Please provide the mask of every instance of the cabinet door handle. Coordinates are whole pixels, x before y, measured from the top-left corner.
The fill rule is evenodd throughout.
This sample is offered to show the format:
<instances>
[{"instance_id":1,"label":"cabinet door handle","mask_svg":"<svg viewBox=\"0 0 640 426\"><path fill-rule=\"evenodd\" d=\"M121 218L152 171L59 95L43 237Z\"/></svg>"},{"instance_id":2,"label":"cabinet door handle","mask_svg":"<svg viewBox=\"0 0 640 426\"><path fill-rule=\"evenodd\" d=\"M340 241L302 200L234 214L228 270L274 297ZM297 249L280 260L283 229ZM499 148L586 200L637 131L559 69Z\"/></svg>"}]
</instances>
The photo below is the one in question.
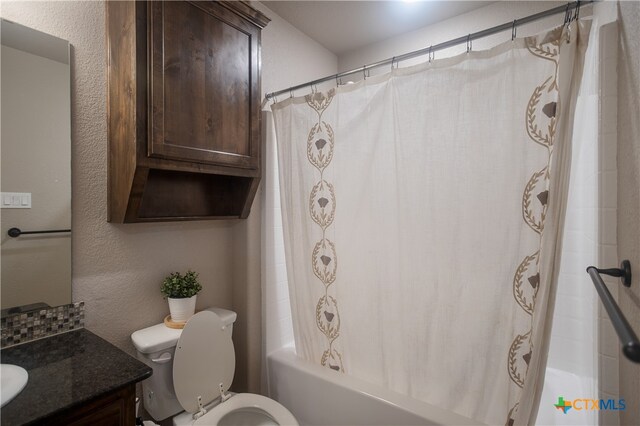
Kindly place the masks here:
<instances>
[{"instance_id":1,"label":"cabinet door handle","mask_svg":"<svg viewBox=\"0 0 640 426\"><path fill-rule=\"evenodd\" d=\"M172 358L172 356L170 353L166 352L162 354L161 354L159 358L152 358L151 361L155 363L162 364L169 362Z\"/></svg>"}]
</instances>

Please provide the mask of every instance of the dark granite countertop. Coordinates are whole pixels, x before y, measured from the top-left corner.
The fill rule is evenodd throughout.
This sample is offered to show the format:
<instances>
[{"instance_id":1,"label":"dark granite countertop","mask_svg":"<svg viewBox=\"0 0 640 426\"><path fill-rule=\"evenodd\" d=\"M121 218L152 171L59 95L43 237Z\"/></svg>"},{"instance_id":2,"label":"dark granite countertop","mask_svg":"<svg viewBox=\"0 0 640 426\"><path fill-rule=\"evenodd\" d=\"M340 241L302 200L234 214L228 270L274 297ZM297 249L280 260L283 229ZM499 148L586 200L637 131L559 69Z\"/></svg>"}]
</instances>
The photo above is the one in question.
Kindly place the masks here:
<instances>
[{"instance_id":1,"label":"dark granite countertop","mask_svg":"<svg viewBox=\"0 0 640 426\"><path fill-rule=\"evenodd\" d=\"M152 372L151 368L86 329L78 330L0 350L0 358L2 363L18 365L26 369L29 375L26 387L17 397L0 409L0 421L3 426L19 425L42 421L48 416L82 404L92 399L149 377Z\"/></svg>"}]
</instances>

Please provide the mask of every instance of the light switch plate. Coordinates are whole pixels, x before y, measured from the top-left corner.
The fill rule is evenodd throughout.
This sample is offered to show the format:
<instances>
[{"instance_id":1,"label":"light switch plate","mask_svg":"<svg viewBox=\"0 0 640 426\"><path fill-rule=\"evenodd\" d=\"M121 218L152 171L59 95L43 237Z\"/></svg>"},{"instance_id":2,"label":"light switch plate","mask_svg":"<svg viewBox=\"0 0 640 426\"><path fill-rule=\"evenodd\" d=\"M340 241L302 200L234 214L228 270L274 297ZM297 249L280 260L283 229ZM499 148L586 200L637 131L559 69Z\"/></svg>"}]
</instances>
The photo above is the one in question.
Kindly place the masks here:
<instances>
[{"instance_id":1,"label":"light switch plate","mask_svg":"<svg viewBox=\"0 0 640 426\"><path fill-rule=\"evenodd\" d=\"M31 193L2 192L0 198L0 207L4 209L6 208L19 209L31 209Z\"/></svg>"}]
</instances>

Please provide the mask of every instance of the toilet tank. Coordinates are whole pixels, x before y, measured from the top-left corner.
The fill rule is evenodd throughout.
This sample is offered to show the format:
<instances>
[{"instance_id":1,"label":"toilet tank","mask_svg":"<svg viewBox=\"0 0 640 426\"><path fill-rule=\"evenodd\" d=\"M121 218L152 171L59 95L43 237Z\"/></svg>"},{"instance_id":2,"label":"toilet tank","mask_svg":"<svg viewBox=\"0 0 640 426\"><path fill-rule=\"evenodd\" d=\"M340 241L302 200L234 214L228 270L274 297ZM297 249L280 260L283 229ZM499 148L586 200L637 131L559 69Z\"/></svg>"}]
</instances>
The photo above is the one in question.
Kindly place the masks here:
<instances>
[{"instance_id":1,"label":"toilet tank","mask_svg":"<svg viewBox=\"0 0 640 426\"><path fill-rule=\"evenodd\" d=\"M172 329L161 323L132 333L131 338L137 352L137 358L152 368L153 372L152 376L142 382L143 394L143 404L147 412L157 421L163 420L184 410L176 398L173 382L173 359L176 345L183 329ZM225 326L225 330L231 338L233 324L238 316L234 311L218 308L209 308L208 310L217 314Z\"/></svg>"}]
</instances>

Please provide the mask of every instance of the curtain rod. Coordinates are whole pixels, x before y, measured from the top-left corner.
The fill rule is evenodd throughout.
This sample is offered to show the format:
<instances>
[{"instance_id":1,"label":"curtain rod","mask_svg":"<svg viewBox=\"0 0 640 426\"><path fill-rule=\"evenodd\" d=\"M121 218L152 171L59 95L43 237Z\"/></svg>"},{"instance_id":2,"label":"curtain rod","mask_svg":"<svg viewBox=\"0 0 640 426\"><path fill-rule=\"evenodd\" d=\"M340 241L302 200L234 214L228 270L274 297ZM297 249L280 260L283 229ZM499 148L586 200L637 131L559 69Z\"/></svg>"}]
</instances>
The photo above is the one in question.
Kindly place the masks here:
<instances>
[{"instance_id":1,"label":"curtain rod","mask_svg":"<svg viewBox=\"0 0 640 426\"><path fill-rule=\"evenodd\" d=\"M565 13L565 23L572 19L577 19L580 7L598 1L596 0L579 0L573 2L515 20L510 22L473 33L435 45L383 60L351 70L328 76L284 89L279 91L265 94L267 100L273 99L282 94L303 88L316 85L328 81L333 80L337 81L342 77L362 72L383 66L393 64L401 61L428 54L431 56L434 52L452 47L460 44L467 43L468 50L470 50L472 41L478 39L511 29L513 38L517 27L540 19L562 13ZM571 16L572 10L576 10L575 16Z\"/></svg>"}]
</instances>

